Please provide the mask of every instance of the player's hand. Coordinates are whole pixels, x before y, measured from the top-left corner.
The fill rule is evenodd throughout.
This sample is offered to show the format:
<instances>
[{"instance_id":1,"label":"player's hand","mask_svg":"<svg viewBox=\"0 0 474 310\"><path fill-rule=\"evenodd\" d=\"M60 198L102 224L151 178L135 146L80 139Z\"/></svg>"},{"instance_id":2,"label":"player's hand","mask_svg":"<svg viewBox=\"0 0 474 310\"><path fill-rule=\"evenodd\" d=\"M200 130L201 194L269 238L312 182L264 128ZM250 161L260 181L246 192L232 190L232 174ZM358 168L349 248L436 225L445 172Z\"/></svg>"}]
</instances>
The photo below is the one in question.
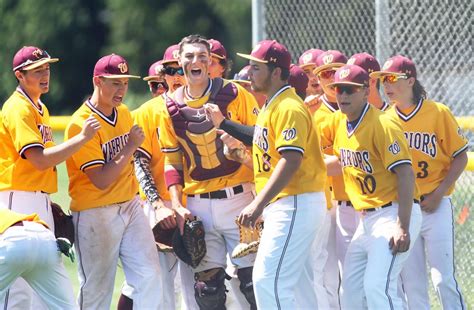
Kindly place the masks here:
<instances>
[{"instance_id":1,"label":"player's hand","mask_svg":"<svg viewBox=\"0 0 474 310\"><path fill-rule=\"evenodd\" d=\"M443 193L441 193L437 190L434 190L434 191L430 193L425 195L420 203L421 210L428 213L432 213L436 211L438 208L440 204L443 197Z\"/></svg>"},{"instance_id":2,"label":"player's hand","mask_svg":"<svg viewBox=\"0 0 474 310\"><path fill-rule=\"evenodd\" d=\"M398 224L397 227L394 233L389 242L389 247L392 251L393 256L394 255L398 253L402 253L408 251L410 244L410 236L409 231L402 229Z\"/></svg>"},{"instance_id":3,"label":"player's hand","mask_svg":"<svg viewBox=\"0 0 474 310\"><path fill-rule=\"evenodd\" d=\"M237 220L240 225L247 227L254 228L263 211L263 206L259 206L256 202L255 200L243 209L239 215Z\"/></svg>"},{"instance_id":4,"label":"player's hand","mask_svg":"<svg viewBox=\"0 0 474 310\"><path fill-rule=\"evenodd\" d=\"M84 122L82 129L81 134L84 138L85 142L91 140L96 133L101 127L100 122L95 118L94 114L91 114Z\"/></svg>"},{"instance_id":5,"label":"player's hand","mask_svg":"<svg viewBox=\"0 0 474 310\"><path fill-rule=\"evenodd\" d=\"M176 227L176 225L175 214L173 210L169 208L164 205L161 199L160 199L151 204L154 209L155 219L156 223L160 225L161 228L166 229L172 229Z\"/></svg>"},{"instance_id":6,"label":"player's hand","mask_svg":"<svg viewBox=\"0 0 474 310\"><path fill-rule=\"evenodd\" d=\"M218 129L216 133L220 135L220 138L223 142L229 149L229 150L238 149L245 147L242 142L238 140L224 131L220 129Z\"/></svg>"},{"instance_id":7,"label":"player's hand","mask_svg":"<svg viewBox=\"0 0 474 310\"><path fill-rule=\"evenodd\" d=\"M219 108L216 104L206 103L204 106L204 108L206 115L212 122L217 129L225 118Z\"/></svg>"},{"instance_id":8,"label":"player's hand","mask_svg":"<svg viewBox=\"0 0 474 310\"><path fill-rule=\"evenodd\" d=\"M133 125L129 133L128 143L130 143L134 148L138 148L143 142L145 138L145 136L142 128L137 125Z\"/></svg>"},{"instance_id":9,"label":"player's hand","mask_svg":"<svg viewBox=\"0 0 474 310\"><path fill-rule=\"evenodd\" d=\"M307 96L304 101L305 105L309 107L313 107L317 109L321 105L321 101L317 99L319 99L320 95L309 95L311 96Z\"/></svg>"},{"instance_id":10,"label":"player's hand","mask_svg":"<svg viewBox=\"0 0 474 310\"><path fill-rule=\"evenodd\" d=\"M177 225L181 234L182 236L183 234L184 228L184 224L187 219L191 220L195 219L194 218L190 211L182 206L174 209L176 215L176 219Z\"/></svg>"}]
</instances>

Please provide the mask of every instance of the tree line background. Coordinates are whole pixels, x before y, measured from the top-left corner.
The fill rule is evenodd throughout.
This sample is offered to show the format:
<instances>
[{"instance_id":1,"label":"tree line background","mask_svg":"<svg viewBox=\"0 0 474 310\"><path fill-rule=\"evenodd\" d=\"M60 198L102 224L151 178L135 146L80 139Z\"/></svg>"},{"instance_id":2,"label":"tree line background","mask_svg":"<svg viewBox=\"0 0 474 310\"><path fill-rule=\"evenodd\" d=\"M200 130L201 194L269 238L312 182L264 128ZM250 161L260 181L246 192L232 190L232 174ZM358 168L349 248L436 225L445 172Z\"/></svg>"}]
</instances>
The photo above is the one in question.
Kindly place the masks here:
<instances>
[{"instance_id":1,"label":"tree line background","mask_svg":"<svg viewBox=\"0 0 474 310\"><path fill-rule=\"evenodd\" d=\"M232 72L240 70L247 62L234 54L239 51L249 52L251 48L251 0L175 0L171 1L155 0L0 0L0 99L2 103L9 97L16 87L17 83L12 71L12 59L17 50L26 45L38 46L46 50L51 56L60 58L60 62L52 64L50 90L42 99L47 104L51 115L65 115L70 114L81 105L84 99L92 93L92 74L94 65L99 58L112 52L124 56L129 63L130 73L146 77L149 65L162 58L164 51L168 46L179 42L181 38L189 34L196 33L221 41L227 49L228 56L234 61ZM130 81L129 91L124 101L131 108L137 107L150 98L147 84L142 80Z\"/></svg>"}]
</instances>

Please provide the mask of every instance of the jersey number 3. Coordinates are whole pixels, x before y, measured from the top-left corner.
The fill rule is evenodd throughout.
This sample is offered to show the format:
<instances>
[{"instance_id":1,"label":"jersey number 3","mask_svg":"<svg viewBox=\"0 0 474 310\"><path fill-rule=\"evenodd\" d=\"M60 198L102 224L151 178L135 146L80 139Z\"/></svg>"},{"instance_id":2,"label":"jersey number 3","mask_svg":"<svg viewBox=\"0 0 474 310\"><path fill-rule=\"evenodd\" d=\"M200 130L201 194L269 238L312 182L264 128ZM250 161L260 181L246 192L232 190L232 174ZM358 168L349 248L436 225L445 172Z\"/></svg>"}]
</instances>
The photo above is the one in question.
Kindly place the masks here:
<instances>
[{"instance_id":1,"label":"jersey number 3","mask_svg":"<svg viewBox=\"0 0 474 310\"><path fill-rule=\"evenodd\" d=\"M375 178L371 175L367 175L362 179L358 177L356 179L358 182L360 186L362 193L365 195L374 193L374 192L376 188L376 182Z\"/></svg>"},{"instance_id":2,"label":"jersey number 3","mask_svg":"<svg viewBox=\"0 0 474 310\"><path fill-rule=\"evenodd\" d=\"M418 167L421 168L421 172L418 172L416 175L416 177L422 179L422 178L426 178L428 175L428 170L427 172L428 164L426 161L419 161L418 163Z\"/></svg>"}]
</instances>

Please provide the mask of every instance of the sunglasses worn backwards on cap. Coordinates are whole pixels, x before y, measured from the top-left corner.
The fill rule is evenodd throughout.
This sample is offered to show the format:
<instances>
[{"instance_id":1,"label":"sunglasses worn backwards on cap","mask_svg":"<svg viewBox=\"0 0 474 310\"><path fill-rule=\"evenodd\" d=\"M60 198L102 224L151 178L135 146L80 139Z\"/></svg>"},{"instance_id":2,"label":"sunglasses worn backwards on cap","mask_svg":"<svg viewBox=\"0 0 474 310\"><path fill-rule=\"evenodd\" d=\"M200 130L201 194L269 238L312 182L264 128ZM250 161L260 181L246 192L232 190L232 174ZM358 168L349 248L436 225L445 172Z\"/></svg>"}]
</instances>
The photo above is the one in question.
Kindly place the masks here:
<instances>
[{"instance_id":1,"label":"sunglasses worn backwards on cap","mask_svg":"<svg viewBox=\"0 0 474 310\"><path fill-rule=\"evenodd\" d=\"M408 77L404 75L405 76L388 75L380 78L381 82L384 83L391 83L389 84L396 83L398 80L403 79L408 79Z\"/></svg>"},{"instance_id":2,"label":"sunglasses worn backwards on cap","mask_svg":"<svg viewBox=\"0 0 474 310\"><path fill-rule=\"evenodd\" d=\"M184 71L182 67L176 68L168 66L165 66L163 72L167 75L174 76L176 74L183 76L184 75Z\"/></svg>"},{"instance_id":3,"label":"sunglasses worn backwards on cap","mask_svg":"<svg viewBox=\"0 0 474 310\"><path fill-rule=\"evenodd\" d=\"M351 85L338 85L334 86L334 89L337 94L341 95L344 93L351 95L360 91L361 91L362 87L361 86Z\"/></svg>"},{"instance_id":4,"label":"sunglasses worn backwards on cap","mask_svg":"<svg viewBox=\"0 0 474 310\"><path fill-rule=\"evenodd\" d=\"M324 79L329 79L333 78L335 74L335 70L324 70L326 71L322 71L318 73L318 76Z\"/></svg>"},{"instance_id":5,"label":"sunglasses worn backwards on cap","mask_svg":"<svg viewBox=\"0 0 474 310\"><path fill-rule=\"evenodd\" d=\"M155 92L159 89L161 88L167 90L168 88L166 82L164 82L150 81L149 84L152 91Z\"/></svg>"}]
</instances>

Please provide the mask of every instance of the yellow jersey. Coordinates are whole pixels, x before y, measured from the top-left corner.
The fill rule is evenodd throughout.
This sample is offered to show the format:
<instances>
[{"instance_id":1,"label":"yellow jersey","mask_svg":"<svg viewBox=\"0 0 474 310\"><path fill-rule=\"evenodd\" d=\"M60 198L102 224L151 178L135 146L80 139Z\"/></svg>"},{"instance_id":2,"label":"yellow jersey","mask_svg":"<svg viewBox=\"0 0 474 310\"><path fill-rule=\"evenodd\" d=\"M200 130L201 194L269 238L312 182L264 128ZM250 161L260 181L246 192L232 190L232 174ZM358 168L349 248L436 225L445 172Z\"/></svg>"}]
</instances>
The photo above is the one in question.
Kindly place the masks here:
<instances>
[{"instance_id":1,"label":"yellow jersey","mask_svg":"<svg viewBox=\"0 0 474 310\"><path fill-rule=\"evenodd\" d=\"M165 184L164 173L164 155L161 151L159 143L160 127L160 118L159 113L163 113L163 108L159 108L165 106L164 97L161 95L148 101L131 113L135 124L139 125L143 130L145 135L145 139L142 145L137 149L150 159L150 169L156 186L161 199L166 200L170 200L170 195Z\"/></svg>"},{"instance_id":2,"label":"yellow jersey","mask_svg":"<svg viewBox=\"0 0 474 310\"><path fill-rule=\"evenodd\" d=\"M311 192L323 192L326 180L326 170L320 146L320 140L312 121L310 113L302 101L291 87L287 85L282 88L267 102L258 115L253 141L253 163L256 189L257 193L263 189L271 176L278 162L282 157L280 152L289 151L295 151L299 152L304 156L301 165L290 181L272 201L287 196Z\"/></svg>"},{"instance_id":3,"label":"yellow jersey","mask_svg":"<svg viewBox=\"0 0 474 310\"><path fill-rule=\"evenodd\" d=\"M179 89L165 99L166 104L161 105L161 110L156 112L160 118L159 122L160 128L159 140L162 151L165 155L165 165L183 165L184 185L183 193L188 194L199 194L214 191L244 183L253 181L252 171L244 165L226 159L223 153L223 144L217 134L216 129L205 115L203 105L208 102L213 81L209 86L203 97L196 99L186 96L184 87ZM225 80L221 89L231 100L220 108L224 115L232 121L251 126L255 124L259 109L255 97L238 84ZM180 118L174 122L170 113L171 106L176 112L173 117ZM183 95L183 103L178 103L178 96Z\"/></svg>"},{"instance_id":4,"label":"yellow jersey","mask_svg":"<svg viewBox=\"0 0 474 310\"><path fill-rule=\"evenodd\" d=\"M39 216L35 213L30 214L28 215L15 212L8 209L0 209L0 234L4 233L6 230L14 224L18 222L25 221L37 222L43 225L47 228L49 228L45 222L41 220L40 220Z\"/></svg>"},{"instance_id":5,"label":"yellow jersey","mask_svg":"<svg viewBox=\"0 0 474 310\"><path fill-rule=\"evenodd\" d=\"M108 162L114 159L127 143L130 129L133 125L133 121L130 113L127 107L123 104L113 109L112 115L108 117L95 108L88 99L72 116L65 132L65 140L72 138L81 132L84 121L92 114L99 120L101 127L92 139L85 144L82 148L66 161L67 170L70 180L69 189L69 193L71 197L71 205L70 207L72 211L80 211L126 201L131 200L138 192L138 184L134 172L133 160L123 169L115 181L106 190L101 190L94 186L84 171L93 167L103 166Z\"/></svg>"},{"instance_id":6,"label":"yellow jersey","mask_svg":"<svg viewBox=\"0 0 474 310\"><path fill-rule=\"evenodd\" d=\"M389 110L389 113L398 118L403 129L411 152L416 180L418 186L421 194L427 194L436 189L446 176L453 158L467 149L468 145L467 139L463 136L462 131L448 107L440 103L429 100L420 100L419 103L408 109L403 111L395 107ZM448 190L447 195L451 194L454 189L454 185Z\"/></svg>"},{"instance_id":7,"label":"yellow jersey","mask_svg":"<svg viewBox=\"0 0 474 310\"><path fill-rule=\"evenodd\" d=\"M356 210L379 207L393 201L398 201L397 176L391 169L401 164L411 164L411 156L401 127L396 119L384 112L380 111L367 103L358 121L350 131L346 116L342 113L336 132L333 146L335 155L339 158L342 168L345 187L350 200ZM414 197L419 198L418 190L415 185Z\"/></svg>"},{"instance_id":8,"label":"yellow jersey","mask_svg":"<svg viewBox=\"0 0 474 310\"><path fill-rule=\"evenodd\" d=\"M0 141L2 141L2 146L0 149L0 191L8 190L33 191L41 191L47 193L53 193L57 191L57 174L56 167L52 167L42 171L36 169L30 161L25 158L24 153L27 149L34 147L47 148L54 146L53 133L50 124L48 108L39 100L37 104L33 102L29 96L19 87L16 90L3 105L0 123Z\"/></svg>"}]
</instances>

